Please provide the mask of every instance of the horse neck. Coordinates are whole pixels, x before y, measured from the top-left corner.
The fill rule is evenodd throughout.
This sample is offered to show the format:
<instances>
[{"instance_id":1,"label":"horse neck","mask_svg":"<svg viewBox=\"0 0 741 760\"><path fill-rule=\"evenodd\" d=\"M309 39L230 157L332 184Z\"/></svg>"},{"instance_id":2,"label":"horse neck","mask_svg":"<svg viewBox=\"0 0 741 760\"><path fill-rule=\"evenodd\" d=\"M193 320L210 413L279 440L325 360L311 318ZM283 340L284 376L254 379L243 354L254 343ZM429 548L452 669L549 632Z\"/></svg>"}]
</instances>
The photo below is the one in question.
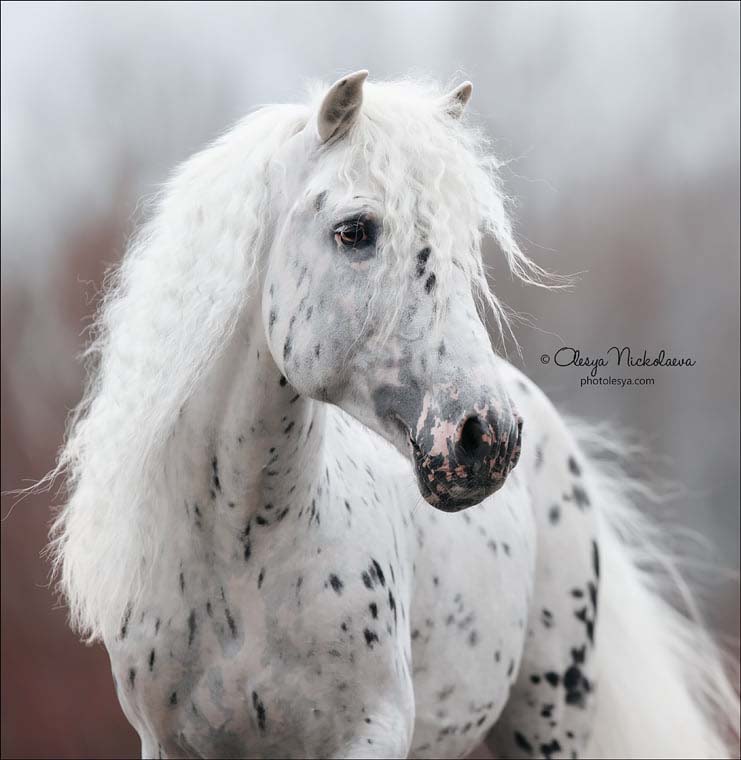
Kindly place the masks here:
<instances>
[{"instance_id":1,"label":"horse neck","mask_svg":"<svg viewBox=\"0 0 741 760\"><path fill-rule=\"evenodd\" d=\"M281 374L272 358L266 342L259 310L256 306L252 313L240 323L223 353L182 412L171 451L168 481L169 499L176 510L185 507L188 520L187 537L203 540L225 556L233 552L234 536L252 521L281 521L284 508L316 490L323 474L323 440L326 412L325 404L299 396Z\"/></svg>"}]
</instances>

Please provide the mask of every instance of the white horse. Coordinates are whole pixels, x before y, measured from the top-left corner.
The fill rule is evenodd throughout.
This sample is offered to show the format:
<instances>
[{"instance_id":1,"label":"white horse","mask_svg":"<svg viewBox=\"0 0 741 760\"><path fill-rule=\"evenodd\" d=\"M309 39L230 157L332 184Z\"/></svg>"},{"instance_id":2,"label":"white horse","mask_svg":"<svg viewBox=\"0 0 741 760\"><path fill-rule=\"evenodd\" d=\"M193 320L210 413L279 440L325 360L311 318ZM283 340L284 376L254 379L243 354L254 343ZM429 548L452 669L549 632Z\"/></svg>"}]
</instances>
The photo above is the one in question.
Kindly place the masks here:
<instances>
[{"instance_id":1,"label":"white horse","mask_svg":"<svg viewBox=\"0 0 741 760\"><path fill-rule=\"evenodd\" d=\"M722 728L738 704L708 635L664 602L641 562L661 560L650 527L626 499L626 482L593 462L573 431L529 379L495 354L480 315L488 305L502 327L499 305L487 286L480 254L481 235L493 234L515 275L533 283L544 274L517 249L491 155L462 117L472 86L467 82L448 94L415 82L365 84L367 71L345 77L307 104L262 107L181 168L166 187L156 213L125 256L98 322L97 368L56 470L69 474L69 499L58 519L53 547L73 623L88 639L106 643L122 709L141 737L143 757L461 757L485 740L500 757L726 757Z\"/></svg>"}]
</instances>

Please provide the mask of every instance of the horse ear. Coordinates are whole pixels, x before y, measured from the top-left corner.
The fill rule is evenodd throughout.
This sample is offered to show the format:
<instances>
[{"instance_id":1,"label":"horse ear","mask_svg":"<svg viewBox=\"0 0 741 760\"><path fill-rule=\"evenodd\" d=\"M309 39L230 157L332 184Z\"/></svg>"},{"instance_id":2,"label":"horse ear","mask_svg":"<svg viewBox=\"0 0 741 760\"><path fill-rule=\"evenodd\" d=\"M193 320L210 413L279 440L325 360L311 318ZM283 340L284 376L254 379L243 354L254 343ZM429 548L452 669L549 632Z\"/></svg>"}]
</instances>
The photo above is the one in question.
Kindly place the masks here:
<instances>
[{"instance_id":1,"label":"horse ear","mask_svg":"<svg viewBox=\"0 0 741 760\"><path fill-rule=\"evenodd\" d=\"M360 70L339 80L329 89L324 98L317 117L317 129L321 142L326 142L345 133L359 113L362 102L364 82L368 75L368 70Z\"/></svg>"},{"instance_id":2,"label":"horse ear","mask_svg":"<svg viewBox=\"0 0 741 760\"><path fill-rule=\"evenodd\" d=\"M452 117L457 119L461 117L472 94L473 86L470 81L466 81L458 86L451 92L442 98L442 104L446 113Z\"/></svg>"}]
</instances>

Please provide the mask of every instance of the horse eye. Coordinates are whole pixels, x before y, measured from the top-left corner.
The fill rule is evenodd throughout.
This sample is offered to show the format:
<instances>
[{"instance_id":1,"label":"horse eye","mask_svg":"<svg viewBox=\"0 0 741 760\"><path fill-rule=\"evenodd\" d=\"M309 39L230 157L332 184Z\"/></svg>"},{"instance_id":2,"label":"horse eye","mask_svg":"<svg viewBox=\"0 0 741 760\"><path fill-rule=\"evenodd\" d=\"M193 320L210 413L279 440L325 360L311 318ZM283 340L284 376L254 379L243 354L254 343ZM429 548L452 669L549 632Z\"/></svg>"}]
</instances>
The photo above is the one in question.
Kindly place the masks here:
<instances>
[{"instance_id":1,"label":"horse eye","mask_svg":"<svg viewBox=\"0 0 741 760\"><path fill-rule=\"evenodd\" d=\"M356 249L360 249L370 245L373 241L373 227L369 220L359 219L340 223L334 230L334 238L337 245L343 248Z\"/></svg>"}]
</instances>

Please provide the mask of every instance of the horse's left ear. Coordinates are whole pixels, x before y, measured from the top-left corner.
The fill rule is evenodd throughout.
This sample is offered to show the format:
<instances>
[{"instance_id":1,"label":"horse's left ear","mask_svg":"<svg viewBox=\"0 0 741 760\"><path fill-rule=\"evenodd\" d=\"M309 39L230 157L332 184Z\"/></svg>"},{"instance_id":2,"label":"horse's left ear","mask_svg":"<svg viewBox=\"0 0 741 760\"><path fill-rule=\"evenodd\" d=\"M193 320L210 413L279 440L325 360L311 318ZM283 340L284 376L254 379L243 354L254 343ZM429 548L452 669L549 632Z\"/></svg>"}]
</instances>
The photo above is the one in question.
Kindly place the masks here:
<instances>
[{"instance_id":1,"label":"horse's left ear","mask_svg":"<svg viewBox=\"0 0 741 760\"><path fill-rule=\"evenodd\" d=\"M442 105L447 114L455 118L461 117L472 94L473 86L469 80L456 87L456 88L441 99Z\"/></svg>"},{"instance_id":2,"label":"horse's left ear","mask_svg":"<svg viewBox=\"0 0 741 760\"><path fill-rule=\"evenodd\" d=\"M359 114L363 96L363 85L368 75L368 70L360 70L339 80L329 89L324 98L317 117L317 132L322 143L345 133Z\"/></svg>"}]
</instances>

